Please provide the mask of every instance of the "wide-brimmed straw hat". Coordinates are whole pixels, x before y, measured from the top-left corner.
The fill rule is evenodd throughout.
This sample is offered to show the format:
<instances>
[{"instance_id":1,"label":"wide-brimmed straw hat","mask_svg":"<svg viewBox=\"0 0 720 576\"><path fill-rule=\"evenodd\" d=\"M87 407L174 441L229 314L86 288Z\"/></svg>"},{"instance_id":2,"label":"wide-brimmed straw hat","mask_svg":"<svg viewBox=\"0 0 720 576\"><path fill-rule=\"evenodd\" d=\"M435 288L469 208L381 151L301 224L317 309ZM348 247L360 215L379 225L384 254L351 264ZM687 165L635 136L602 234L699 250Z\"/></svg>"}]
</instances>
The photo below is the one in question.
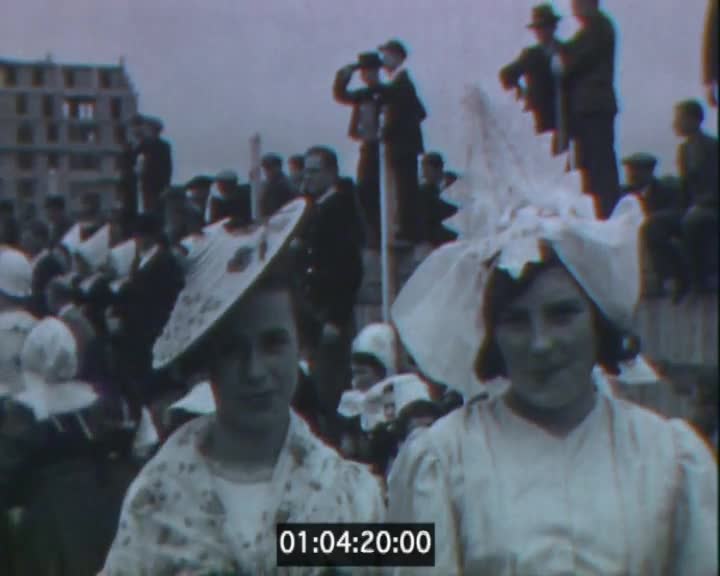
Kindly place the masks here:
<instances>
[{"instance_id":1,"label":"wide-brimmed straw hat","mask_svg":"<svg viewBox=\"0 0 720 576\"><path fill-rule=\"evenodd\" d=\"M196 344L260 278L286 246L305 213L306 203L305 199L297 199L289 203L260 225L234 230L227 224L215 228L193 247L187 258L185 287L179 295L165 328L155 343L153 350L153 368L158 369L164 368Z\"/></svg>"},{"instance_id":2,"label":"wide-brimmed straw hat","mask_svg":"<svg viewBox=\"0 0 720 576\"><path fill-rule=\"evenodd\" d=\"M78 365L78 346L72 331L63 321L53 317L47 317L38 323L29 333L22 348L20 359L22 374L22 390L13 396L14 400L30 409L38 420L44 420L53 416L80 411L92 405L97 399L98 395L90 384L77 379Z\"/></svg>"},{"instance_id":3,"label":"wide-brimmed straw hat","mask_svg":"<svg viewBox=\"0 0 720 576\"><path fill-rule=\"evenodd\" d=\"M22 379L20 357L24 343L29 333L38 324L38 319L29 313L21 310L12 310L0 313L0 398L19 392L22 388L21 383Z\"/></svg>"},{"instance_id":4,"label":"wide-brimmed straw hat","mask_svg":"<svg viewBox=\"0 0 720 576\"><path fill-rule=\"evenodd\" d=\"M436 250L418 267L398 296L392 308L392 317L401 339L423 373L433 380L450 386L469 398L483 392L474 375L474 360L486 336L482 308L488 281L495 269L501 269L516 278L521 277L529 264L543 262L543 244L549 244L565 267L607 319L620 329L633 331L635 309L640 293L638 242L643 213L638 201L630 195L622 200L608 221L596 219L591 195L583 195L579 173L565 171L567 157L551 155L551 136L536 136L531 115L521 113L512 101L503 106L491 101L483 91L470 90L465 102L467 118L465 124L470 130L470 158L464 177L444 192L443 197L461 209L445 224L459 234L459 240Z\"/></svg>"}]
</instances>

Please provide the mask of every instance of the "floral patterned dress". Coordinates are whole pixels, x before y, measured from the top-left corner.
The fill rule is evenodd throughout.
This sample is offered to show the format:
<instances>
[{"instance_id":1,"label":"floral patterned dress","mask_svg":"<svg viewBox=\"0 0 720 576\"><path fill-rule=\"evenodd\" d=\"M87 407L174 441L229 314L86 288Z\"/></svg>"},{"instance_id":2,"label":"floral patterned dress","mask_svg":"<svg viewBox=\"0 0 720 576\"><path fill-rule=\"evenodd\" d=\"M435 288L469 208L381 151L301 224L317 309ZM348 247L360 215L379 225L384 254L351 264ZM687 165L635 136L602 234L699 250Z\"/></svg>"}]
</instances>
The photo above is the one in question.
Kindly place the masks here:
<instances>
[{"instance_id":1,"label":"floral patterned dress","mask_svg":"<svg viewBox=\"0 0 720 576\"><path fill-rule=\"evenodd\" d=\"M292 411L289 432L269 483L262 491L263 498L253 499L240 486L236 497L247 498L249 526L237 526L238 502L226 502L231 492L219 485L212 465L198 449L206 437L213 417L203 417L192 421L177 431L142 471L126 495L117 534L103 571L103 576L174 576L186 572L190 574L285 575L321 574L324 570L309 568L277 568L276 563L276 522L381 522L385 519L382 483L362 465L345 460L315 437L302 419ZM352 569L352 574L375 574L376 569Z\"/></svg>"}]
</instances>

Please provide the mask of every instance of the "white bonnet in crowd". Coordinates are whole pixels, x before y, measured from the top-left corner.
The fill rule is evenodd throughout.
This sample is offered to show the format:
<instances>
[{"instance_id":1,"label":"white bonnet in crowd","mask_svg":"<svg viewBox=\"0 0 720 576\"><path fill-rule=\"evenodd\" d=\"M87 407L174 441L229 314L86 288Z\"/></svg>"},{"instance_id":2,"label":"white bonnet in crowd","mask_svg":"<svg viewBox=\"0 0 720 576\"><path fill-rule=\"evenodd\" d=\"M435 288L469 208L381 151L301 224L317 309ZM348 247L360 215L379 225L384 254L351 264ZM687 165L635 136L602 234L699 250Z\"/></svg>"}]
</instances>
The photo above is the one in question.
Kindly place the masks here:
<instances>
[{"instance_id":1,"label":"white bonnet in crowd","mask_svg":"<svg viewBox=\"0 0 720 576\"><path fill-rule=\"evenodd\" d=\"M397 351L397 337L394 328L389 323L373 323L364 327L355 338L352 344L352 355L366 355L375 358L386 370L388 376L395 374L398 368L396 359Z\"/></svg>"},{"instance_id":2,"label":"white bonnet in crowd","mask_svg":"<svg viewBox=\"0 0 720 576\"><path fill-rule=\"evenodd\" d=\"M76 380L78 369L78 347L72 332L64 322L54 317L47 317L39 322L29 333L23 345L20 357L23 390L14 397L17 402L31 409L37 419L42 420L56 415L79 411L93 404L98 396L90 384Z\"/></svg>"},{"instance_id":3,"label":"white bonnet in crowd","mask_svg":"<svg viewBox=\"0 0 720 576\"><path fill-rule=\"evenodd\" d=\"M21 367L20 356L26 337L37 324L39 320L29 313L21 310L13 310L0 313L0 398L19 392L21 388Z\"/></svg>"},{"instance_id":4,"label":"white bonnet in crowd","mask_svg":"<svg viewBox=\"0 0 720 576\"><path fill-rule=\"evenodd\" d=\"M0 293L13 298L26 298L30 296L32 291L32 274L33 272L31 260L22 252L14 248L7 246L0 246Z\"/></svg>"}]
</instances>

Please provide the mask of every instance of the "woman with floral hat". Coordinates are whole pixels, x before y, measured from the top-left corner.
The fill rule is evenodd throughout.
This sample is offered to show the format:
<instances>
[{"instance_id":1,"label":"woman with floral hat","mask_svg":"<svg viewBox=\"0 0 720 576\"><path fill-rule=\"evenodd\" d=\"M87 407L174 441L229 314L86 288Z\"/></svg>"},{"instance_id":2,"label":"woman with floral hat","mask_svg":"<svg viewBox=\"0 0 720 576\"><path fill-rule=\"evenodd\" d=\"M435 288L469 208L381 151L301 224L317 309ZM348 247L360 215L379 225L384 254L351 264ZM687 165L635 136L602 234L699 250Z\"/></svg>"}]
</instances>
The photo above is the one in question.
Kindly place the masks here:
<instances>
[{"instance_id":1,"label":"woman with floral hat","mask_svg":"<svg viewBox=\"0 0 720 576\"><path fill-rule=\"evenodd\" d=\"M214 414L194 419L172 435L131 486L124 503L118 531L103 572L105 576L175 575L185 570L193 574L316 574L317 568L276 568L276 524L283 522L381 522L385 514L380 483L364 466L346 461L317 438L306 423L290 407L298 379L299 344L292 279L282 260L289 241L305 211L305 199L287 205L261 226L242 230L222 225L193 247L188 257L187 279L165 328L153 348L153 367L163 368L183 358L198 371L209 372L216 408ZM355 573L370 573L359 568Z\"/></svg>"},{"instance_id":2,"label":"woman with floral hat","mask_svg":"<svg viewBox=\"0 0 720 576\"><path fill-rule=\"evenodd\" d=\"M424 371L464 393L469 402L420 435L394 464L398 487L413 486L409 495L390 488L390 520L435 523L436 568L397 570L397 574L475 575L646 574L686 575L717 574L717 464L709 450L686 423L663 418L625 400L600 385L598 365L611 372L635 352L626 344L639 291L637 236L642 214L633 198L621 203L608 221L598 222L581 194L576 174L565 174L563 158L553 158L533 134L529 120L492 105L485 95L475 90L469 100L477 135L468 188L449 192L462 207L452 222L460 233L460 242L436 250L419 268L397 298L392 314L404 343ZM472 399L482 389L480 382L507 380L508 391L485 400Z\"/></svg>"}]
</instances>

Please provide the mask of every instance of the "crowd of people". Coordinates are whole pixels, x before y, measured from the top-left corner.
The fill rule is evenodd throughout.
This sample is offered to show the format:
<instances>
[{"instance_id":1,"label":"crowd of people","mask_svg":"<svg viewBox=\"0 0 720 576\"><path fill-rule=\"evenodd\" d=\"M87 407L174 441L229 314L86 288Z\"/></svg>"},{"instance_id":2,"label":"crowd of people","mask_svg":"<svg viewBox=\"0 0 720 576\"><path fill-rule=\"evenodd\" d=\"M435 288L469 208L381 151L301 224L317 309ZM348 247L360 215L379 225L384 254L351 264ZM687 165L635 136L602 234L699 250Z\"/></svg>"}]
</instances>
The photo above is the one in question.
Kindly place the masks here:
<instances>
[{"instance_id":1,"label":"crowd of people","mask_svg":"<svg viewBox=\"0 0 720 576\"><path fill-rule=\"evenodd\" d=\"M547 4L533 9L531 26L540 41L499 73L504 87L519 90L534 118L534 132L555 135L544 165L529 163L541 141L534 133L510 133L512 122L479 91L480 114L498 115L479 136L496 144L482 148L496 171L493 190L476 190L492 218L452 192L458 175L446 170L442 153L425 151L421 126L426 114L407 69L408 48L393 39L337 72L332 91L337 102L352 107L349 135L361 146L356 179L342 177L333 148L316 145L284 162L276 153L263 156L260 192L231 169L172 186L172 152L159 119L143 116L132 118L118 201L107 217L96 194L85 194L78 215L70 214L61 195L46 198L43 219L32 213L16 218L6 203L0 221L0 574L134 575L316 573L309 569L276 569L275 524L281 522L435 522L436 574L717 574L717 463L701 433L717 445L717 414L702 413L694 430L684 422L667 420L623 399L623 374L642 361L630 322L642 281L638 237L663 275L675 276L677 300L691 287L704 289L713 272L707 248L717 233L717 140L703 132L703 107L696 100L677 104L675 128L681 137L676 180L655 178L656 158L642 152L625 158L626 186L621 190L614 148L614 25L593 0L572 1L582 30L567 43L555 37L558 17ZM392 309L393 322L356 326L355 305L363 279L363 251L381 247L380 185L392 189L397 219L391 241L435 248L403 287ZM711 106L717 89L716 70L705 78ZM538 181L552 186L553 198L537 194ZM349 89L355 69L365 87ZM443 223L465 213L453 230ZM351 573L383 573L375 566Z\"/></svg>"}]
</instances>

